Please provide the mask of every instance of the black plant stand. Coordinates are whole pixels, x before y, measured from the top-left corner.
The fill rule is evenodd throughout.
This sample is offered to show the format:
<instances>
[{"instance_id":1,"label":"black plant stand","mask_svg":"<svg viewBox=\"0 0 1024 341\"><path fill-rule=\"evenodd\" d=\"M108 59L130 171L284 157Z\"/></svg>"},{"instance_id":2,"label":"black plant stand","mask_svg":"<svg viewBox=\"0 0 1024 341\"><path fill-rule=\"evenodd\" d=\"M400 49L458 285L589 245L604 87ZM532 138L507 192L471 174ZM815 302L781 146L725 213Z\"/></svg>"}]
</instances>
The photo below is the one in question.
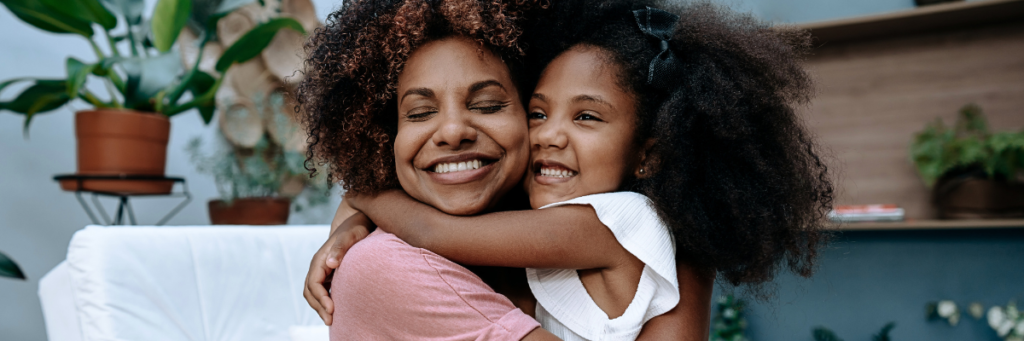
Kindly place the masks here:
<instances>
[{"instance_id":1,"label":"black plant stand","mask_svg":"<svg viewBox=\"0 0 1024 341\"><path fill-rule=\"evenodd\" d=\"M155 225L162 225L175 215L192 200L191 196L184 178L146 175L89 175L69 174L54 176L54 180L59 182L68 181L76 181L75 196L94 224L100 225L102 223L97 218L90 206L82 196L83 191L92 194L92 200L95 210L99 213L106 225L136 225L136 219L129 200L130 197L150 197L154 196L183 197L184 199L160 220ZM84 182L89 180L119 180L142 181L165 182L169 181L181 184L182 191L178 193L156 194L123 193L96 191L85 189ZM116 213L111 220L98 199L98 196L117 197L119 202ZM125 215L128 218L126 222Z\"/></svg>"}]
</instances>

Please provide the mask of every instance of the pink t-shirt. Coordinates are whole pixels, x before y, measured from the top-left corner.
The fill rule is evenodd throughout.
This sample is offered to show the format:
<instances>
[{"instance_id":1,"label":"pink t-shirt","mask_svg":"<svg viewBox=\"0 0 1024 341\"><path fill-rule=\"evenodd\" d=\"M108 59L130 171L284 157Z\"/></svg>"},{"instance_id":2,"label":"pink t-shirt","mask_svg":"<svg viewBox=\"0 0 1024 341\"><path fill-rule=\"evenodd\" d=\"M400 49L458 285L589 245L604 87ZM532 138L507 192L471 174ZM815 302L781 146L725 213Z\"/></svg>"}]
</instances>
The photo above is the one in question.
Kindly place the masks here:
<instances>
[{"instance_id":1,"label":"pink t-shirt","mask_svg":"<svg viewBox=\"0 0 1024 341\"><path fill-rule=\"evenodd\" d=\"M347 340L520 340L540 324L514 306L506 297L493 290L471 271L428 250L413 247L391 234L378 230L353 246L345 255L332 281L331 294L335 307L330 333L331 341Z\"/></svg>"}]
</instances>

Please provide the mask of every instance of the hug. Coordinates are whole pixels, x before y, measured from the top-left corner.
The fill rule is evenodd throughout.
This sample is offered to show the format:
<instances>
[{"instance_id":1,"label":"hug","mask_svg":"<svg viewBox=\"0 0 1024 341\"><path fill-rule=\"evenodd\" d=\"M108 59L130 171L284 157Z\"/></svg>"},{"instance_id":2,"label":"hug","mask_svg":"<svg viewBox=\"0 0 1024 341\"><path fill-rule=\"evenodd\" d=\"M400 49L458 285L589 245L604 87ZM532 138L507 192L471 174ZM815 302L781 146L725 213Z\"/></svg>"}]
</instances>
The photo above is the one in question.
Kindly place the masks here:
<instances>
[{"instance_id":1,"label":"hug","mask_svg":"<svg viewBox=\"0 0 1024 341\"><path fill-rule=\"evenodd\" d=\"M813 94L812 80L800 64L810 45L807 33L779 28L704 2L606 1L355 0L344 3L306 43L305 77L297 92L310 138L307 166L326 165L331 178L347 191L325 245L313 258L304 296L330 326L331 340L562 340L707 339L710 298L714 279L767 296L764 285L785 269L806 277L812 274L818 249L826 240L824 213L831 209L834 190L819 148L794 111Z\"/></svg>"}]
</instances>

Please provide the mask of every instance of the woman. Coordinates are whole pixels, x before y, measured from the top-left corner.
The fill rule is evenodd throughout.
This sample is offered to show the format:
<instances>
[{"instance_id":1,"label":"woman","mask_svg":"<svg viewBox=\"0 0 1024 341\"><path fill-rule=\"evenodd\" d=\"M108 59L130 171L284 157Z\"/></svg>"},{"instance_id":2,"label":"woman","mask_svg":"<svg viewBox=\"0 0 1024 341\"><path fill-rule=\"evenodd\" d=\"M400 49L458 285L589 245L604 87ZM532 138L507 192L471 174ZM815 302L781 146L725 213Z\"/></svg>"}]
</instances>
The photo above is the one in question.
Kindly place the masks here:
<instances>
[{"instance_id":1,"label":"woman","mask_svg":"<svg viewBox=\"0 0 1024 341\"><path fill-rule=\"evenodd\" d=\"M451 214L470 214L511 207L501 201L516 187L526 167L527 145L526 121L514 73L518 32L514 23L526 13L523 4L484 3L472 1L425 2L411 1L402 3L356 2L331 15L329 25L316 33L308 45L311 52L305 81L299 91L314 141L310 151L322 161L331 161L331 177L343 180L347 191L373 192L401 185L411 196ZM551 337L520 317L508 301L496 296L466 269L379 232L349 250L345 263L356 267L339 270L339 278L348 284L334 287L335 300L342 296L345 306L334 309L334 317L344 317L343 327L331 329L336 337L381 336L396 338L446 338L499 336L510 339ZM711 277L695 278L695 270L680 271L682 291L699 294L696 302L684 294L682 308L651 321L642 337L664 331L670 336L705 339ZM438 177L422 171L439 162L474 160L479 171L463 178ZM409 109L403 117L394 113L408 101L418 103L444 119L432 119L429 124L416 124L420 113ZM326 293L315 284L307 286L306 298L322 314L332 308L329 300L319 303ZM339 240L358 239L366 230L342 237L349 229L336 228L325 249ZM425 257L440 275L431 275L422 264L411 264L405 253ZM442 282L454 279L461 284L453 297L436 279L440 276ZM318 252L308 282L315 282L325 252ZM443 317L430 312L438 307L449 308ZM398 270L387 273L379 271L380 266ZM478 317L464 307L464 303L476 309ZM348 212L340 208L338 218L344 218Z\"/></svg>"}]
</instances>

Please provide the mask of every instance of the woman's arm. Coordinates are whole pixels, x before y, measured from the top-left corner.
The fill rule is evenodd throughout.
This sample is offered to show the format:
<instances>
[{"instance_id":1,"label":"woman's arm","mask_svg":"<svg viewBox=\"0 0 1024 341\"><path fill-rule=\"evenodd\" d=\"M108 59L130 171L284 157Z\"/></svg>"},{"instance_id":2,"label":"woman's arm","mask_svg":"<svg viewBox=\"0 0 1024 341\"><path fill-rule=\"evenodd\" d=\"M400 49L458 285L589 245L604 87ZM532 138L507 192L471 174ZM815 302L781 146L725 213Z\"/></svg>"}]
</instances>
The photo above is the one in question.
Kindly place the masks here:
<instances>
[{"instance_id":1,"label":"woman's arm","mask_svg":"<svg viewBox=\"0 0 1024 341\"><path fill-rule=\"evenodd\" d=\"M707 341L709 334L711 301L715 275L713 271L706 271L698 269L683 261L677 261L677 272L680 294L680 300L676 307L664 314L655 317L646 323L637 339L638 341L657 340Z\"/></svg>"},{"instance_id":2,"label":"woman's arm","mask_svg":"<svg viewBox=\"0 0 1024 341\"><path fill-rule=\"evenodd\" d=\"M354 208L364 213L384 230L394 234L411 245L429 250L456 262L470 265L545 268L568 268L585 269L608 268L628 262L633 256L621 246L610 230L601 223L590 206L570 205L540 210L498 212L474 216L452 216L412 199L404 191L392 190L374 196L348 196Z\"/></svg>"}]
</instances>

